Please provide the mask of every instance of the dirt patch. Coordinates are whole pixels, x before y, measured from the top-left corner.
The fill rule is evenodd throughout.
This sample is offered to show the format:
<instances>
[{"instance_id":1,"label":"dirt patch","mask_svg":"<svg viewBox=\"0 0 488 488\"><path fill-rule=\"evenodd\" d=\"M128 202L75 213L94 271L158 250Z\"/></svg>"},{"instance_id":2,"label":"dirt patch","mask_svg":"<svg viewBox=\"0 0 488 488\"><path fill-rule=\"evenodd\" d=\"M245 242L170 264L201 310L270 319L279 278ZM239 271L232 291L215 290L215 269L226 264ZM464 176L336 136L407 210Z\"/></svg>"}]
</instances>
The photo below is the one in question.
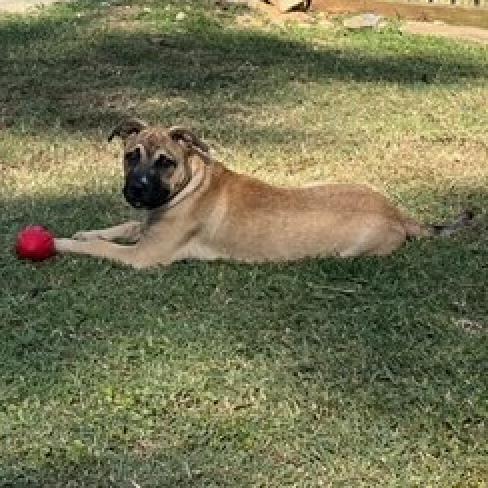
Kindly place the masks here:
<instances>
[{"instance_id":1,"label":"dirt patch","mask_svg":"<svg viewBox=\"0 0 488 488\"><path fill-rule=\"evenodd\" d=\"M281 12L276 6L269 4L264 3L263 1L257 0L250 0L248 3L249 7L253 8L259 11L264 15L271 21L278 24L282 24L288 21L295 22L307 22L311 21L311 17L309 13L303 12L294 11L290 12Z\"/></svg>"},{"instance_id":2,"label":"dirt patch","mask_svg":"<svg viewBox=\"0 0 488 488\"><path fill-rule=\"evenodd\" d=\"M439 21L454 25L480 27L488 30L488 9L482 7L474 8L466 8L440 5L424 4L414 4L398 2L392 2L373 0L314 0L312 4L313 9L317 11L323 11L332 14L340 14L373 12L380 15L399 20L411 20L427 22Z\"/></svg>"},{"instance_id":3,"label":"dirt patch","mask_svg":"<svg viewBox=\"0 0 488 488\"><path fill-rule=\"evenodd\" d=\"M38 7L46 6L50 4L56 3L60 3L60 0L2 0L0 3L0 15L2 12L17 13L23 13L33 8Z\"/></svg>"},{"instance_id":4,"label":"dirt patch","mask_svg":"<svg viewBox=\"0 0 488 488\"><path fill-rule=\"evenodd\" d=\"M484 44L488 44L488 30L486 29L471 27L456 26L444 24L412 21L406 21L402 27L402 31L410 34L427 35L452 38L477 42Z\"/></svg>"},{"instance_id":5,"label":"dirt patch","mask_svg":"<svg viewBox=\"0 0 488 488\"><path fill-rule=\"evenodd\" d=\"M280 26L284 26L290 23L304 27L309 27L313 25L325 28L331 28L335 25L328 19L329 15L325 12L294 11L286 12L281 12L276 6L266 3L261 0L248 0L247 4L254 12L251 14L246 14L239 16L237 21L238 25L256 27L267 23ZM256 12L262 14L256 18Z\"/></svg>"},{"instance_id":6,"label":"dirt patch","mask_svg":"<svg viewBox=\"0 0 488 488\"><path fill-rule=\"evenodd\" d=\"M248 5L259 12L273 24L283 25L289 22L297 23L305 26L315 24L330 28L334 25L329 18L334 14L361 11L378 13L388 18L397 19L405 19L401 30L406 33L421 35L437 36L470 41L488 45L488 29L480 27L446 24L441 21L424 21L432 18L432 13L422 6L395 4L387 4L383 2L369 2L361 0L361 5L356 7L353 0L345 2L341 0L328 0L324 3L319 0L312 2L313 12L294 12L282 13L275 6L267 4L259 0L249 0ZM455 9L446 7L447 17L455 15L458 21L466 19L469 24L475 18L480 25L488 24L488 10L480 10L476 12L472 12L465 9ZM238 23L249 25L256 25L257 20L247 13ZM412 16L423 21L406 19ZM403 6L408 10L402 11ZM434 10L437 14L441 10Z\"/></svg>"}]
</instances>

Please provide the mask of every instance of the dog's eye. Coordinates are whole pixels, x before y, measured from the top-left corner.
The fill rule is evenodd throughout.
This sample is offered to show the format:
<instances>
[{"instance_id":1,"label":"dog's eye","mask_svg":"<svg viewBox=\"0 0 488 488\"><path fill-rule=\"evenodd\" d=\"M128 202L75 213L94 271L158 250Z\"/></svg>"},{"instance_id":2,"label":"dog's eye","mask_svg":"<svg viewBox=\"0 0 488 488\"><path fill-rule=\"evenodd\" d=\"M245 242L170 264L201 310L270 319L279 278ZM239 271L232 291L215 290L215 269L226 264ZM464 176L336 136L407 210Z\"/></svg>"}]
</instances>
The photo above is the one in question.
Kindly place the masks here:
<instances>
[{"instance_id":1,"label":"dog's eye","mask_svg":"<svg viewBox=\"0 0 488 488\"><path fill-rule=\"evenodd\" d=\"M176 165L175 161L163 154L161 154L154 162L154 166L158 168L168 168Z\"/></svg>"},{"instance_id":2,"label":"dog's eye","mask_svg":"<svg viewBox=\"0 0 488 488\"><path fill-rule=\"evenodd\" d=\"M141 149L137 148L136 149L126 154L126 159L127 163L131 166L136 166L140 161L141 155L140 150Z\"/></svg>"}]
</instances>

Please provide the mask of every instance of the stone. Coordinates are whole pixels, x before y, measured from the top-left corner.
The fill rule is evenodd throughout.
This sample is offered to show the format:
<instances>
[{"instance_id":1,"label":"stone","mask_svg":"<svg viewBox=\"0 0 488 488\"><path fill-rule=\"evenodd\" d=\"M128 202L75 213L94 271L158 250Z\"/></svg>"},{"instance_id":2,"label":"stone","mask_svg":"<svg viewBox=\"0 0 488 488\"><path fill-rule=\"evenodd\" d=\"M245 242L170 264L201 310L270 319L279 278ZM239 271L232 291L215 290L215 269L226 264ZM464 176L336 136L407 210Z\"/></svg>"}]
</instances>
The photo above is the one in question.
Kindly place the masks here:
<instances>
[{"instance_id":1,"label":"stone","mask_svg":"<svg viewBox=\"0 0 488 488\"><path fill-rule=\"evenodd\" d=\"M355 30L356 29L378 28L382 17L372 13L364 13L366 14L357 15L344 20L343 24L346 28Z\"/></svg>"}]
</instances>

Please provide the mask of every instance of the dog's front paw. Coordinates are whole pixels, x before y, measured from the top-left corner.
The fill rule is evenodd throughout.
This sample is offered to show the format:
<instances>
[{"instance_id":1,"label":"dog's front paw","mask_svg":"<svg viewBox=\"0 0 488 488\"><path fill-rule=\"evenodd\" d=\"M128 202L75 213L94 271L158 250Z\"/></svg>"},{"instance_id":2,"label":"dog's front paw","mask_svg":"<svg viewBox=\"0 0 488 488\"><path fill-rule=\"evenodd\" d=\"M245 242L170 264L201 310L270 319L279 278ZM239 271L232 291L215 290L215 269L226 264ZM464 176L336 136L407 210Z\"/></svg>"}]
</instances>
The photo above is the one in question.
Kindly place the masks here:
<instances>
[{"instance_id":1,"label":"dog's front paw","mask_svg":"<svg viewBox=\"0 0 488 488\"><path fill-rule=\"evenodd\" d=\"M76 240L85 241L91 240L100 239L102 238L101 234L97 231L80 231L75 233L72 237L72 239Z\"/></svg>"},{"instance_id":2,"label":"dog's front paw","mask_svg":"<svg viewBox=\"0 0 488 488\"><path fill-rule=\"evenodd\" d=\"M55 248L56 252L60 252L60 253L73 251L72 250L76 247L77 242L73 239L67 238L55 238L54 241Z\"/></svg>"}]
</instances>

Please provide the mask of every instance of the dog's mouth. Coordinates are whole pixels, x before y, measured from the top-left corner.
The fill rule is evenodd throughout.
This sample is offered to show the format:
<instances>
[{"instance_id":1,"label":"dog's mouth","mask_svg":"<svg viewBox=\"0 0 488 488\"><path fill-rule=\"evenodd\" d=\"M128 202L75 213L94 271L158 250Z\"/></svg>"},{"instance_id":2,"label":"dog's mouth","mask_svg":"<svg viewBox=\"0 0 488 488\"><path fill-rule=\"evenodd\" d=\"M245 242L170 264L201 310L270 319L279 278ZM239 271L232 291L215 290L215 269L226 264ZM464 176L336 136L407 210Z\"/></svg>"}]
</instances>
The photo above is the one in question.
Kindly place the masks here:
<instances>
[{"instance_id":1,"label":"dog's mouth","mask_svg":"<svg viewBox=\"0 0 488 488\"><path fill-rule=\"evenodd\" d=\"M136 187L126 184L123 190L123 194L127 202L133 207L137 209L152 210L162 206L171 200L171 194L170 190L160 185L156 187L143 191Z\"/></svg>"}]
</instances>

